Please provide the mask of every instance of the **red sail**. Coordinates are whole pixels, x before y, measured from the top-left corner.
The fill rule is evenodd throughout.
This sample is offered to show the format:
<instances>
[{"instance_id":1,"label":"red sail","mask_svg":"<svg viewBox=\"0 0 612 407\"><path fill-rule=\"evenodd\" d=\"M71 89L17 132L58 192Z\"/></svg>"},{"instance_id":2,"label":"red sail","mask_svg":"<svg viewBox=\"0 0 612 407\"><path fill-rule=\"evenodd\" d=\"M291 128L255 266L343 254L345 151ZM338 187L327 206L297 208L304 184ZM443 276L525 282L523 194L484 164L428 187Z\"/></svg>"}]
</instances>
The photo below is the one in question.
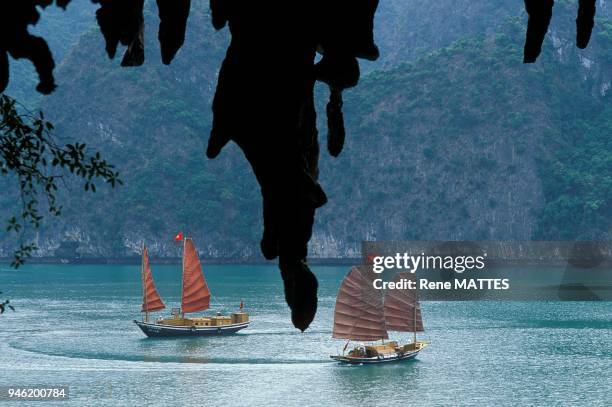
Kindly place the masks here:
<instances>
[{"instance_id":1,"label":"red sail","mask_svg":"<svg viewBox=\"0 0 612 407\"><path fill-rule=\"evenodd\" d=\"M183 313L195 312L205 310L209 308L210 300L210 291L204 277L196 249L191 239L185 239L184 247L183 264L182 302L181 307Z\"/></svg>"},{"instance_id":2,"label":"red sail","mask_svg":"<svg viewBox=\"0 0 612 407\"><path fill-rule=\"evenodd\" d=\"M148 251L146 247L143 247L142 260L142 271L143 293L143 303L141 312L149 312L161 310L165 308L165 306L160 297L153 280L149 262Z\"/></svg>"},{"instance_id":3,"label":"red sail","mask_svg":"<svg viewBox=\"0 0 612 407\"><path fill-rule=\"evenodd\" d=\"M424 331L420 305L418 298L418 292L416 289L412 290L407 288L403 289L387 289L385 294L384 313L387 330L391 331L408 332L419 332ZM401 282L403 279L408 280L414 280L414 274L403 272L395 274L393 281L397 283Z\"/></svg>"},{"instance_id":4,"label":"red sail","mask_svg":"<svg viewBox=\"0 0 612 407\"><path fill-rule=\"evenodd\" d=\"M338 292L334 315L333 338L366 341L372 341L389 338L385 326L381 293L373 288L371 274L364 268L358 268L354 267L344 279Z\"/></svg>"}]
</instances>

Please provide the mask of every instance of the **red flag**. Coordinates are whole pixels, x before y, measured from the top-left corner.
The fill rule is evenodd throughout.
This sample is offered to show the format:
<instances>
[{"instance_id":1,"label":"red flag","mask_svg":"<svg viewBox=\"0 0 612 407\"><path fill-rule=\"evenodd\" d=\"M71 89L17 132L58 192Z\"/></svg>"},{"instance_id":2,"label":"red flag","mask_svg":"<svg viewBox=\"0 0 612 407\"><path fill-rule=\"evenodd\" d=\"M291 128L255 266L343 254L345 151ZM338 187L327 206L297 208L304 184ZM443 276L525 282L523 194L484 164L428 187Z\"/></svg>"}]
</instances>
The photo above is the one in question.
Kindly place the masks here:
<instances>
[{"instance_id":1,"label":"red flag","mask_svg":"<svg viewBox=\"0 0 612 407\"><path fill-rule=\"evenodd\" d=\"M380 256L376 253L371 253L373 254L370 254L366 257L365 262L366 265L372 265L374 262L374 258Z\"/></svg>"},{"instance_id":2,"label":"red flag","mask_svg":"<svg viewBox=\"0 0 612 407\"><path fill-rule=\"evenodd\" d=\"M244 304L241 298L240 305L240 310L242 311L244 307Z\"/></svg>"},{"instance_id":3,"label":"red flag","mask_svg":"<svg viewBox=\"0 0 612 407\"><path fill-rule=\"evenodd\" d=\"M183 232L179 232L176 236L175 234L174 240L177 241L182 241L183 239Z\"/></svg>"}]
</instances>

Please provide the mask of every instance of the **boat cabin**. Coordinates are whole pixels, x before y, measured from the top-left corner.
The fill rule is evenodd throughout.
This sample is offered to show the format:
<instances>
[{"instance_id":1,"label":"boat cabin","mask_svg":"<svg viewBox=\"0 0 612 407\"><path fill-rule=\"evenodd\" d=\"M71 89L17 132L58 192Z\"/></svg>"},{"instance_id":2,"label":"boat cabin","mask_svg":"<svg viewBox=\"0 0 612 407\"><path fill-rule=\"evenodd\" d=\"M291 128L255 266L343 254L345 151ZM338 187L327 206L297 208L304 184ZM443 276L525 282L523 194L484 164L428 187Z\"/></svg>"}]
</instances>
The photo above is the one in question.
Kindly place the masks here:
<instances>
[{"instance_id":1,"label":"boat cabin","mask_svg":"<svg viewBox=\"0 0 612 407\"><path fill-rule=\"evenodd\" d=\"M228 325L248 322L248 314L244 312L236 312L228 316L223 316L219 315L210 317L189 317L187 318L178 314L173 315L169 318L157 318L157 324L176 326L194 326L198 327L215 326L223 326Z\"/></svg>"},{"instance_id":2,"label":"boat cabin","mask_svg":"<svg viewBox=\"0 0 612 407\"><path fill-rule=\"evenodd\" d=\"M381 355L391 354L396 353L398 346L397 341L391 341L386 343L378 345L371 345L365 347L367 357L373 357Z\"/></svg>"}]
</instances>

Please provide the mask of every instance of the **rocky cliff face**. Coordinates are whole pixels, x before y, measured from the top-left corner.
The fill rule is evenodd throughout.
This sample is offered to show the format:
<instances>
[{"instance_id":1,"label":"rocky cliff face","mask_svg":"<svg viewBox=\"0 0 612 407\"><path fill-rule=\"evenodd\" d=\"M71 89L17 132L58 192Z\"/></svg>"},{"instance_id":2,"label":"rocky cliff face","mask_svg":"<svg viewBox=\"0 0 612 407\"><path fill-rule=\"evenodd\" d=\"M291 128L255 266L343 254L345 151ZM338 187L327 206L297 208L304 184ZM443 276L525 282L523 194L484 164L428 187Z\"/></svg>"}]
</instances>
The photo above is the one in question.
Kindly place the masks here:
<instances>
[{"instance_id":1,"label":"rocky cliff face","mask_svg":"<svg viewBox=\"0 0 612 407\"><path fill-rule=\"evenodd\" d=\"M595 174L612 175L612 146L600 135L612 129L612 111L607 111L612 67L612 31L608 23L599 21L589 50L578 52L574 46L574 5L559 2L541 60L531 67L521 64L524 14L517 2L428 2L400 0L382 2L376 26L383 60L363 67L368 73L357 88L347 93L344 106L348 137L345 152L336 160L322 153L321 180L330 200L320 211L311 245L312 255L326 257L358 257L361 240L528 240L534 238L610 238L609 221L612 183L599 185L587 182ZM65 195L65 211L60 219L50 219L36 237L43 255L51 255L63 240L79 241L79 252L88 256L121 256L136 252L145 238L154 255L176 256L177 250L170 238L180 229L193 236L207 256L245 258L259 256L260 212L257 184L237 148L229 148L213 162L205 159L203 152L210 127L210 104L227 36L212 31L205 6L199 4L191 15L186 44L170 67L160 65L154 24L147 25L147 63L141 69L120 69L117 61L106 61L101 37L94 31L83 35L58 70L59 89L41 105L62 138L82 140L105 153L120 168L126 186L112 192L101 188L96 196ZM7 193L0 201L0 214L8 214L13 202ZM603 152L596 168L589 149L582 151L577 145ZM4 236L0 256L9 254L12 242Z\"/></svg>"},{"instance_id":2,"label":"rocky cliff face","mask_svg":"<svg viewBox=\"0 0 612 407\"><path fill-rule=\"evenodd\" d=\"M571 223L580 221L584 209L578 206L573 214L566 217L568 233L560 233L562 218L556 217L557 225L542 224L543 214L561 192L546 190L558 167L572 165L559 159L559 153L579 148L576 141L589 136L593 129L577 128L575 121L584 120L595 122L604 114L609 95L610 79L609 40L605 23L595 34L593 47L584 52L577 52L573 43L571 13L559 13L545 48L545 58L533 67L520 64L522 27L511 18L499 28L497 33L474 40L457 42L414 63L368 76L346 101L350 137L346 153L336 162L325 161L322 171L324 185L337 184L343 172L352 173L351 181L332 193L329 206L323 209L319 229L323 241L334 234L377 239L478 240L484 239L525 240L536 238L606 238L610 232L610 222L571 229ZM595 176L609 180L612 170L610 143L603 139L601 146L607 153L606 163ZM604 195L600 215L611 215L609 189ZM572 193L579 199L586 198L575 188ZM593 157L583 157L587 166ZM343 212L352 214L348 217L336 216ZM597 188L609 188L602 182Z\"/></svg>"}]
</instances>

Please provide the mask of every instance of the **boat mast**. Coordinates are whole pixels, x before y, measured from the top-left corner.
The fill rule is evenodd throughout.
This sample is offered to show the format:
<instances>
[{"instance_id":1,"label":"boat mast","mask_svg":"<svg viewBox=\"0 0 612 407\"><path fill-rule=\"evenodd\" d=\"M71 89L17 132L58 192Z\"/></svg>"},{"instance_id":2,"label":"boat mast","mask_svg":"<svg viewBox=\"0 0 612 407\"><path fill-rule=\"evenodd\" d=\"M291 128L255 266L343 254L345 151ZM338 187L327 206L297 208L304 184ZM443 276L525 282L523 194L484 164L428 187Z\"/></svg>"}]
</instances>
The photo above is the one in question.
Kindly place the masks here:
<instances>
[{"instance_id":1,"label":"boat mast","mask_svg":"<svg viewBox=\"0 0 612 407\"><path fill-rule=\"evenodd\" d=\"M184 292L184 277L183 279L184 273L185 255L186 237L184 237L183 240L183 244L182 263L182 275L181 279L182 283L181 298L183 298ZM184 318L184 313L181 305L181 318Z\"/></svg>"},{"instance_id":2,"label":"boat mast","mask_svg":"<svg viewBox=\"0 0 612 407\"><path fill-rule=\"evenodd\" d=\"M143 322L148 322L148 305L146 295L147 295L146 290L146 285L144 271L144 263L145 247L144 240L142 245L141 262L141 277L143 289L143 294L145 307L144 316Z\"/></svg>"},{"instance_id":3,"label":"boat mast","mask_svg":"<svg viewBox=\"0 0 612 407\"><path fill-rule=\"evenodd\" d=\"M414 326L413 341L415 344L415 349L416 347L416 342L417 322L417 292L415 287L414 304Z\"/></svg>"}]
</instances>

